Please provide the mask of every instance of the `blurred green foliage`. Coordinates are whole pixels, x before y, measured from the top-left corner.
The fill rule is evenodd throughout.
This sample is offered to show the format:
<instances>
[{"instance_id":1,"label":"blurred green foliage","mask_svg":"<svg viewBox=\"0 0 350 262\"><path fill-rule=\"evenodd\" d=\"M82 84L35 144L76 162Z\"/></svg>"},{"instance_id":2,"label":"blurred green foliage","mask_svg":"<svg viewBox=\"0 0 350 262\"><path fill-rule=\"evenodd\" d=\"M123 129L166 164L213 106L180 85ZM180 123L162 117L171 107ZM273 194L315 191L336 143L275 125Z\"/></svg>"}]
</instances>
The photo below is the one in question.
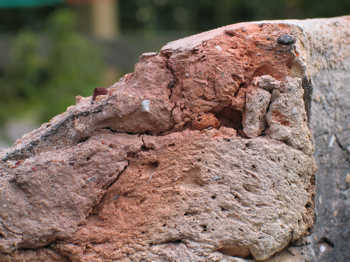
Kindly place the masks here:
<instances>
[{"instance_id":1,"label":"blurred green foliage","mask_svg":"<svg viewBox=\"0 0 350 262\"><path fill-rule=\"evenodd\" d=\"M123 31L137 30L158 31L181 30L189 33L202 31L215 28L219 26L245 21L263 20L272 19L302 19L310 17L325 17L346 15L350 14L350 0L336 0L332 1L326 0L215 0L198 0L194 1L182 0L173 1L171 0L135 0L133 1L119 1L120 7L121 27Z\"/></svg>"},{"instance_id":2,"label":"blurred green foliage","mask_svg":"<svg viewBox=\"0 0 350 262\"><path fill-rule=\"evenodd\" d=\"M40 122L46 121L53 116L63 111L69 105L73 104L76 95L81 95L86 96L91 95L93 89L101 82L105 67L101 55L96 48L86 39L76 31L76 19L72 11L61 9L51 15L48 20L46 34L43 35L32 31L22 31L16 37L12 45L9 65L4 69L4 73L0 81L2 95L0 97L0 123L3 123L10 117L23 115L25 113L36 116Z\"/></svg>"}]
</instances>

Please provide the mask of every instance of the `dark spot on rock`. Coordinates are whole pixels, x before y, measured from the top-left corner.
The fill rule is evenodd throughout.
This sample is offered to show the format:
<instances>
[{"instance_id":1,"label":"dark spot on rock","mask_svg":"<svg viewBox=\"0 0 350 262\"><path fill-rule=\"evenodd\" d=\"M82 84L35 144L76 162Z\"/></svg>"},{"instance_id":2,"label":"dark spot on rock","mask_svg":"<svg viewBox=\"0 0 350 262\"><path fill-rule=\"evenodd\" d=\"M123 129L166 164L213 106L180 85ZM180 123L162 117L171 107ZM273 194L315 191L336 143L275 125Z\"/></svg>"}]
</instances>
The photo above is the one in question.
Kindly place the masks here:
<instances>
[{"instance_id":1,"label":"dark spot on rock","mask_svg":"<svg viewBox=\"0 0 350 262\"><path fill-rule=\"evenodd\" d=\"M176 83L176 81L175 80L171 80L168 85L169 90L170 89L174 88L174 87Z\"/></svg>"},{"instance_id":2,"label":"dark spot on rock","mask_svg":"<svg viewBox=\"0 0 350 262\"><path fill-rule=\"evenodd\" d=\"M88 140L90 138L88 137L83 137L79 139L78 144L82 143Z\"/></svg>"},{"instance_id":3,"label":"dark spot on rock","mask_svg":"<svg viewBox=\"0 0 350 262\"><path fill-rule=\"evenodd\" d=\"M151 150L152 148L145 146L147 145L142 145L140 149L142 150L140 151L146 151L146 152Z\"/></svg>"},{"instance_id":4,"label":"dark spot on rock","mask_svg":"<svg viewBox=\"0 0 350 262\"><path fill-rule=\"evenodd\" d=\"M127 157L130 158L136 158L137 157L137 153L135 152L127 152Z\"/></svg>"},{"instance_id":5,"label":"dark spot on rock","mask_svg":"<svg viewBox=\"0 0 350 262\"><path fill-rule=\"evenodd\" d=\"M221 206L220 208L222 212L228 211L228 209L224 207Z\"/></svg>"},{"instance_id":6,"label":"dark spot on rock","mask_svg":"<svg viewBox=\"0 0 350 262\"><path fill-rule=\"evenodd\" d=\"M233 128L237 130L241 130L243 129L242 124L242 112L234 109L230 107L225 107L219 112L215 112L215 115L216 117L219 121L221 125L229 128Z\"/></svg>"},{"instance_id":7,"label":"dark spot on rock","mask_svg":"<svg viewBox=\"0 0 350 262\"><path fill-rule=\"evenodd\" d=\"M288 34L284 34L280 36L279 36L277 40L277 43L283 45L291 45L295 43L296 41L296 39L292 36Z\"/></svg>"},{"instance_id":8,"label":"dark spot on rock","mask_svg":"<svg viewBox=\"0 0 350 262\"><path fill-rule=\"evenodd\" d=\"M200 225L201 229L202 227L202 232L207 232L207 225Z\"/></svg>"},{"instance_id":9,"label":"dark spot on rock","mask_svg":"<svg viewBox=\"0 0 350 262\"><path fill-rule=\"evenodd\" d=\"M321 245L321 243L325 243L331 247L334 248L334 244L330 239L326 237L322 237L319 242Z\"/></svg>"},{"instance_id":10,"label":"dark spot on rock","mask_svg":"<svg viewBox=\"0 0 350 262\"><path fill-rule=\"evenodd\" d=\"M108 93L108 89L106 88L100 87L96 87L98 88L95 88L93 92L93 96L91 102L92 104L96 99L96 97L102 95L107 95Z\"/></svg>"},{"instance_id":11,"label":"dark spot on rock","mask_svg":"<svg viewBox=\"0 0 350 262\"><path fill-rule=\"evenodd\" d=\"M235 36L236 32L235 34L235 30L231 29L227 29L226 31L225 29L225 34L229 35L230 36Z\"/></svg>"},{"instance_id":12,"label":"dark spot on rock","mask_svg":"<svg viewBox=\"0 0 350 262\"><path fill-rule=\"evenodd\" d=\"M308 203L304 206L307 208L308 208L312 207L312 203L310 202L306 202Z\"/></svg>"},{"instance_id":13,"label":"dark spot on rock","mask_svg":"<svg viewBox=\"0 0 350 262\"><path fill-rule=\"evenodd\" d=\"M157 168L159 165L159 161L155 160L157 161L153 161L148 164L154 168Z\"/></svg>"}]
</instances>

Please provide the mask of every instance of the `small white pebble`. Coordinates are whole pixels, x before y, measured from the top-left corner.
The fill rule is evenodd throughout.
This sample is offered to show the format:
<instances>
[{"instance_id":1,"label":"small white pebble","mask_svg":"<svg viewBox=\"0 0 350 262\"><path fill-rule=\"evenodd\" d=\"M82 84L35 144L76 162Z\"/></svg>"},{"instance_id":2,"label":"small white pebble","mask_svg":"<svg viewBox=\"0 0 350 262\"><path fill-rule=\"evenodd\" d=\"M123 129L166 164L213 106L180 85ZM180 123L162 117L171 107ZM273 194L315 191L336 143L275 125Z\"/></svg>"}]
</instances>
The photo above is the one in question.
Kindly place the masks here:
<instances>
[{"instance_id":1,"label":"small white pebble","mask_svg":"<svg viewBox=\"0 0 350 262\"><path fill-rule=\"evenodd\" d=\"M215 47L218 51L222 51L222 50L221 46L217 45Z\"/></svg>"},{"instance_id":2,"label":"small white pebble","mask_svg":"<svg viewBox=\"0 0 350 262\"><path fill-rule=\"evenodd\" d=\"M150 112L150 100L143 100L141 103L141 111L144 112Z\"/></svg>"},{"instance_id":3,"label":"small white pebble","mask_svg":"<svg viewBox=\"0 0 350 262\"><path fill-rule=\"evenodd\" d=\"M329 141L328 146L329 148L333 147L335 140L335 135L332 135Z\"/></svg>"},{"instance_id":4,"label":"small white pebble","mask_svg":"<svg viewBox=\"0 0 350 262\"><path fill-rule=\"evenodd\" d=\"M326 251L327 247L323 244L321 244L319 248L320 249L320 253L322 253Z\"/></svg>"}]
</instances>

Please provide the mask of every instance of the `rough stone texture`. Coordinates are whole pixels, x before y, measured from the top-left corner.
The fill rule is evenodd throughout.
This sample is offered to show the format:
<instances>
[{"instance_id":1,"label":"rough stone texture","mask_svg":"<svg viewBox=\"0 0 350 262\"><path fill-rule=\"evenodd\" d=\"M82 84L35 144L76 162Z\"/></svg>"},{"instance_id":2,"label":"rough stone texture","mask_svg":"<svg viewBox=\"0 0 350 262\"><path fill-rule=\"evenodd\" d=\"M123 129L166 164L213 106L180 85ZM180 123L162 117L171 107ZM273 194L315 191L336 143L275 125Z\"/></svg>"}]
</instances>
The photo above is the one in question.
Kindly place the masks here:
<instances>
[{"instance_id":1,"label":"rough stone texture","mask_svg":"<svg viewBox=\"0 0 350 262\"><path fill-rule=\"evenodd\" d=\"M243 131L245 135L251 138L256 137L262 134L266 127L265 123L266 121L265 117L271 98L271 94L267 91L260 88L257 88L246 94L245 109L243 113L243 117L242 121Z\"/></svg>"},{"instance_id":2,"label":"rough stone texture","mask_svg":"<svg viewBox=\"0 0 350 262\"><path fill-rule=\"evenodd\" d=\"M335 87L345 94L349 67L349 17L321 20L260 22L231 25L169 43L158 53L148 53L141 56L134 73L126 75L106 92L96 94L93 104L90 98L77 97L77 104L17 141L14 146L0 153L0 261L204 261L246 262L251 261L327 261L331 257L339 256L338 261L343 261L338 252L345 252L346 240L342 244L337 225L344 225L342 233L345 238L349 232L345 230L347 199L326 207L338 213L327 213L322 208L322 201L317 197L317 223L312 237L302 238L310 233L314 218L314 175L316 171L313 156L313 145L308 123L314 131L317 146L316 156L320 169L317 181L320 193L332 198L323 200L327 205L340 194L345 197L347 189L332 187L337 180L326 179L331 171L346 184L345 171L349 166L346 129L348 104L345 95L341 97ZM330 232L326 232L325 223L330 216L335 216ZM331 152L339 161L329 162ZM333 99L337 98L338 106L331 108ZM330 135L329 139L321 143L322 137ZM311 97L312 87L317 96ZM342 120L341 132L337 125Z\"/></svg>"},{"instance_id":3,"label":"rough stone texture","mask_svg":"<svg viewBox=\"0 0 350 262\"><path fill-rule=\"evenodd\" d=\"M312 244L315 255L314 261L321 262L350 262L350 251L349 247L350 231L350 183L347 177L350 173L350 70L350 17L340 19L328 20L313 24L314 35L312 59L316 63L309 69L316 72L310 74L311 83L314 89L311 109L311 125L316 145L315 157L317 161L318 169L316 176L317 188L317 194L315 200L317 217L312 236Z\"/></svg>"}]
</instances>

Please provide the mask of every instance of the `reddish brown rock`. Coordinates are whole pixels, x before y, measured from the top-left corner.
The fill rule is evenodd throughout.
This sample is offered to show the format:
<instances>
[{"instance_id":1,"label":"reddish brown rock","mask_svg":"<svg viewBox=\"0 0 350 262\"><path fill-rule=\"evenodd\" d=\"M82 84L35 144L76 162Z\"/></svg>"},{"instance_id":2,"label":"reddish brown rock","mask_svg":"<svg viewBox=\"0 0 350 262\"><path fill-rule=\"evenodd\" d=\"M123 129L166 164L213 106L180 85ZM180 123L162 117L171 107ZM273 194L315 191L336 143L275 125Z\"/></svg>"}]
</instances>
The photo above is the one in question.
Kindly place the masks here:
<instances>
[{"instance_id":1,"label":"reddish brown rock","mask_svg":"<svg viewBox=\"0 0 350 262\"><path fill-rule=\"evenodd\" d=\"M129 261L232 261L289 261L289 252L279 252L309 233L314 217L314 179L315 167L312 142L308 122L310 96L304 82L319 67L306 48L312 38L312 30L301 22L264 22L236 24L166 44L159 53L148 53L141 56L134 73L126 75L91 103L91 98L77 98L77 104L17 141L14 146L0 153L0 255L3 261L20 261L37 257L37 261L82 261L86 262Z\"/></svg>"}]
</instances>

